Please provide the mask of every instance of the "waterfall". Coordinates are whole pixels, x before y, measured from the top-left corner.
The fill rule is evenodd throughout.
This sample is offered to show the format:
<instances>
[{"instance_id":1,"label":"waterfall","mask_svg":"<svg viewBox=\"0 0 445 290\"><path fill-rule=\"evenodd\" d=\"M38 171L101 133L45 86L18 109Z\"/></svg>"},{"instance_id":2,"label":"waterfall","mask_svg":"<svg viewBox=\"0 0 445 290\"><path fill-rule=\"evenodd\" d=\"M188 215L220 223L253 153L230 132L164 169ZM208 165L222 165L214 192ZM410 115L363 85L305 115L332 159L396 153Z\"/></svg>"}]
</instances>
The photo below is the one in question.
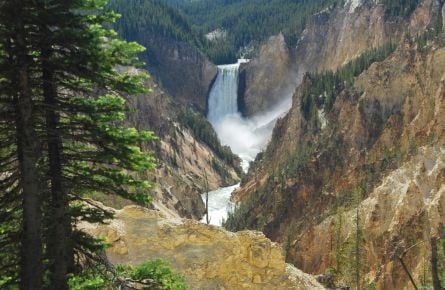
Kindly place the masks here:
<instances>
[{"instance_id":1,"label":"waterfall","mask_svg":"<svg viewBox=\"0 0 445 290\"><path fill-rule=\"evenodd\" d=\"M240 63L246 62L246 60L239 60L237 64L225 65L218 66L218 74L209 95L208 104L208 113L207 118L214 128L222 144L230 147L233 153L237 154L242 160L242 166L244 171L248 170L249 162L253 161L258 153L265 147L271 135L276 120L291 108L291 95L282 102L277 104L267 112L249 119L243 118L238 111L238 79ZM209 193L209 215L212 224L221 225L221 219L227 218L227 211L231 208L230 197L231 194L240 184L229 187L221 188ZM202 194L203 200L205 200L205 194ZM201 221L206 221L204 217Z\"/></svg>"},{"instance_id":2,"label":"waterfall","mask_svg":"<svg viewBox=\"0 0 445 290\"><path fill-rule=\"evenodd\" d=\"M238 89L238 75L240 63L239 61L238 63L229 65L222 65L218 66L218 74L209 96L208 103L208 119L215 127L224 117L238 113L237 95Z\"/></svg>"},{"instance_id":3,"label":"waterfall","mask_svg":"<svg viewBox=\"0 0 445 290\"><path fill-rule=\"evenodd\" d=\"M227 118L239 116L238 107L238 82L239 68L241 63L247 61L239 60L236 64L222 65L218 66L218 73L209 95L208 102L208 113L207 117L209 121L213 126L219 137L221 142L225 145L231 145L229 140L225 139L222 129ZM228 211L231 206L230 198L231 194L240 184L232 186L218 189L209 193L209 211L210 223L216 225L221 225L222 220L227 218ZM205 202L205 192L201 197ZM205 215L201 221L205 223L206 219ZM235 147L231 146L233 150ZM247 161L243 163L248 163Z\"/></svg>"},{"instance_id":4,"label":"waterfall","mask_svg":"<svg viewBox=\"0 0 445 290\"><path fill-rule=\"evenodd\" d=\"M256 128L256 124L249 120L243 118L238 110L238 84L239 68L241 63L246 63L248 60L240 59L236 64L224 65L218 66L218 74L210 92L208 100L208 113L207 117L209 121L213 126L222 144L231 147L232 151L240 156L244 161L244 165L253 160L259 151L259 138L253 133Z\"/></svg>"}]
</instances>

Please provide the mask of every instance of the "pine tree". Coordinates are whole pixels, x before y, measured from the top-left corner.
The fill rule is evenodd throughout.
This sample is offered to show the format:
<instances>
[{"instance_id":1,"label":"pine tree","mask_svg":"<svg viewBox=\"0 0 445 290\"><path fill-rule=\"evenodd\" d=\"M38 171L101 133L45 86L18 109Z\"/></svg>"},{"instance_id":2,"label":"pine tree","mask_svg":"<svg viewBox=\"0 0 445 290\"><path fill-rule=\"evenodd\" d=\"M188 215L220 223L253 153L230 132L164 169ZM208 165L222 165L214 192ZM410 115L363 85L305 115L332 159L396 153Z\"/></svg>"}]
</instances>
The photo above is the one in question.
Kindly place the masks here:
<instances>
[{"instance_id":1,"label":"pine tree","mask_svg":"<svg viewBox=\"0 0 445 290\"><path fill-rule=\"evenodd\" d=\"M353 228L351 233L351 237L348 249L348 275L345 277L350 285L355 285L355 289L359 290L362 289L362 281L363 279L362 274L364 269L363 244L363 239L362 222L360 212L360 205L362 201L362 189L359 187L352 192L352 199L351 201L354 208L354 215L352 219L353 223Z\"/></svg>"},{"instance_id":2,"label":"pine tree","mask_svg":"<svg viewBox=\"0 0 445 290\"><path fill-rule=\"evenodd\" d=\"M345 241L342 233L344 229L343 230L344 224L344 207L338 207L336 213L336 217L334 229L333 246L333 257L335 272L338 277L343 276L344 272L344 267L346 259L345 252Z\"/></svg>"},{"instance_id":3,"label":"pine tree","mask_svg":"<svg viewBox=\"0 0 445 290\"><path fill-rule=\"evenodd\" d=\"M103 23L115 21L117 14L102 9L106 2L85 0L73 1L52 0L30 1L22 0L19 5L10 1L2 2L0 28L2 103L0 109L7 114L1 116L0 125L6 136L14 136L12 142L2 138L1 163L8 165L0 178L1 186L7 191L1 197L8 210L1 213L12 218L11 211L19 200L23 202L23 213L16 219L24 221L21 231L23 237L20 281L23 289L38 289L42 288L43 266L42 240L45 245L51 289L68 289L68 274L76 271L75 257L95 259L95 251L103 249L103 244L75 228L75 222L80 219L98 223L112 216L101 208L85 206L83 194L93 191L118 194L143 204L148 203L147 182L138 179L136 172L144 171L153 167L153 161L150 155L141 151L138 144L155 138L151 132L139 132L132 128L125 128L121 125L127 110L124 95L143 92L144 74L131 74L118 71L118 66L140 65L135 55L143 49L135 43L128 43L117 39L114 31L104 28ZM1 229L7 241L16 239L14 226L9 227L2 224ZM16 260L11 254L7 260L12 262L4 268L17 269ZM9 274L7 280L0 283L15 283L19 277ZM42 205L46 222L42 225Z\"/></svg>"},{"instance_id":4,"label":"pine tree","mask_svg":"<svg viewBox=\"0 0 445 290\"><path fill-rule=\"evenodd\" d=\"M360 204L362 200L362 193L361 188L354 189L353 200L355 207L355 220L354 218L355 225L354 232L355 230L354 247L354 256L355 280L356 290L360 290L361 288L362 277L361 274L363 266L362 261L363 260L362 255L363 250L362 247L362 241L363 237L360 212Z\"/></svg>"}]
</instances>

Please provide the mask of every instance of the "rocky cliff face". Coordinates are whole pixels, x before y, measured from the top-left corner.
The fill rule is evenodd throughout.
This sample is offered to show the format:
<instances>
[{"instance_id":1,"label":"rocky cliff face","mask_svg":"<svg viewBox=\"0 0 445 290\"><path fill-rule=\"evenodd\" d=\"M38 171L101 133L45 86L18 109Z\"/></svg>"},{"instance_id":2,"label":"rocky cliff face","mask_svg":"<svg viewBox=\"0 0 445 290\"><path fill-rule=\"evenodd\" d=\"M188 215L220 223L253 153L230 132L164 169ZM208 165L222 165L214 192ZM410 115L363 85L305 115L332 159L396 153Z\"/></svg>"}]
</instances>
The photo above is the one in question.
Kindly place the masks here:
<instances>
[{"instance_id":1,"label":"rocky cliff face","mask_svg":"<svg viewBox=\"0 0 445 290\"><path fill-rule=\"evenodd\" d=\"M348 118L351 124L340 129L349 135L347 148L352 152L343 154L350 163L341 174L334 174L334 187L330 188L324 184L325 188L320 190L320 198L327 198L334 194L337 205L346 184L354 184L363 174L367 178L365 198L358 206L363 236L361 240L366 267L363 271L370 281L375 281L378 289L406 289L410 287L398 258L405 250L418 243L416 247L410 250L404 259L411 272L415 273L417 281L421 280L420 276L430 255L429 240L432 236L439 236L438 230L444 225L445 218L444 179L444 121L442 113L445 105L445 48L432 47L431 52L427 54L406 47L399 50L390 58L384 62L373 66L356 81L356 88L363 92L358 101L365 109L346 107L347 102L343 101L340 105L345 108L343 118L336 119L345 125ZM321 271L334 263L335 258L326 251L326 243L332 246L336 232L344 245L350 243L353 238L356 209L339 214L324 213L327 217L315 226L311 226L292 241L289 258L303 269ZM373 133L371 145L365 145L367 158L366 164L359 160L354 161L353 155L360 155L358 147L364 134L358 133L369 131L370 122L378 123L385 120L378 133ZM387 169L382 168L384 162L388 165ZM339 229L339 218L343 224ZM314 255L306 253L319 253ZM362 121L371 118L366 122Z\"/></svg>"},{"instance_id":2,"label":"rocky cliff face","mask_svg":"<svg viewBox=\"0 0 445 290\"><path fill-rule=\"evenodd\" d=\"M436 19L442 8L439 0L424 0L408 19L391 20L386 17L384 7L375 1L353 0L331 7L311 17L296 46L291 48L287 49L282 36L273 37L262 46L258 57L242 69L241 80L244 86L240 92L240 103L244 105L243 114L250 116L266 111L283 98L290 97L296 88L301 82L305 73L310 72L317 72L329 70L333 71L370 49L378 47L390 41L398 41L408 29L414 36L423 31Z\"/></svg>"},{"instance_id":3,"label":"rocky cliff face","mask_svg":"<svg viewBox=\"0 0 445 290\"><path fill-rule=\"evenodd\" d=\"M281 247L264 237L263 233L246 231L237 233L230 233L218 227L205 225L189 220L178 220L167 219L158 212L134 206L130 206L116 212L115 219L107 225L96 226L89 224L80 225L88 232L96 236L105 237L112 246L106 251L111 263L137 265L149 260L160 258L170 263L173 269L184 276L190 289L290 289L309 290L324 289L313 277L284 262Z\"/></svg>"},{"instance_id":4,"label":"rocky cliff face","mask_svg":"<svg viewBox=\"0 0 445 290\"><path fill-rule=\"evenodd\" d=\"M296 75L293 71L292 60L284 39L284 35L272 36L260 49L259 56L250 62L240 67L240 87L239 95L241 106L241 111L245 116L250 116L262 113L270 109L285 98L289 98L293 93L296 86Z\"/></svg>"},{"instance_id":5,"label":"rocky cliff face","mask_svg":"<svg viewBox=\"0 0 445 290\"><path fill-rule=\"evenodd\" d=\"M141 130L150 130L155 132L160 139L149 144L145 144L146 149L152 151L157 163L154 172L148 172L145 178L153 182L151 193L153 198L153 206L169 216L176 217L183 217L199 219L204 215L205 207L200 195L206 191L204 180L206 174L209 190L214 190L220 187L236 184L239 180L238 174L239 170L237 162L229 163L221 158L213 149L197 138L189 128L178 119L178 114L185 106L167 93L151 78L146 84L150 89L149 93L129 98L130 106L133 110L128 114L128 122L130 126L134 126ZM115 206L121 206L129 203L121 200L117 202L106 198L96 196L95 198ZM130 69L129 73L140 73L135 69ZM205 117L201 116L202 121L206 122Z\"/></svg>"},{"instance_id":6,"label":"rocky cliff face","mask_svg":"<svg viewBox=\"0 0 445 290\"><path fill-rule=\"evenodd\" d=\"M403 289L410 286L397 257L412 245L424 240L405 257L410 271L419 275L423 266L422 257L429 255L428 241L430 236L437 236L439 227L445 219L443 191L443 157L445 134L443 111L445 107L444 89L445 71L445 52L442 39L428 43L425 47L406 41L384 61L373 65L356 79L354 85L339 94L331 111L319 110L314 118L307 119L301 111L301 99L307 87L313 85L311 77L304 77L293 98L293 106L288 115L277 123L271 143L261 159L256 161L236 196L243 204L233 225L237 228L261 228L269 238L285 243L288 260L309 273L321 273L332 267L338 267L346 282L348 273L351 261L344 252L335 258L338 243L346 250L353 243L354 231L353 222L357 206L363 232L362 243L364 255L363 283L373 281L379 289ZM383 9L378 6L357 6L341 13L356 11L369 16L362 19L345 15L346 19L354 19L335 38L344 40L343 51L329 43L333 27L345 25L339 14L332 18L325 11L316 16L318 23L310 23L308 27L324 27L326 38L309 42L304 50L315 67L326 69L340 65L347 59L355 56L352 52L378 43L394 32L386 33L388 25L381 20ZM433 23L436 13L442 10L437 1L423 1L411 18L410 27L421 29L427 23ZM362 190L360 202L354 203L358 189ZM321 40L320 47L310 47L309 43L315 44ZM308 29L305 36L316 35ZM380 28L368 31L366 26Z\"/></svg>"},{"instance_id":7,"label":"rocky cliff face","mask_svg":"<svg viewBox=\"0 0 445 290\"><path fill-rule=\"evenodd\" d=\"M201 53L196 49L185 43L162 37L154 37L149 34L147 35L141 35L137 38L140 43L147 47L148 68L151 74L156 78L157 82L165 88L169 94L179 102L186 105L192 105L203 113L205 113L207 108L207 98L209 91L217 73L217 68Z\"/></svg>"},{"instance_id":8,"label":"rocky cliff face","mask_svg":"<svg viewBox=\"0 0 445 290\"><path fill-rule=\"evenodd\" d=\"M334 70L360 55L365 51L380 46L389 41L399 41L405 31L409 30L411 34L415 35L422 32L435 21L440 10L440 1L434 0L423 0L408 19L390 19L386 16L384 7L376 1L356 0L348 0L343 6L338 5L314 15L308 24L295 48L295 62L297 67L298 81L302 80L303 75L307 72Z\"/></svg>"},{"instance_id":9,"label":"rocky cliff face","mask_svg":"<svg viewBox=\"0 0 445 290\"><path fill-rule=\"evenodd\" d=\"M420 148L418 153L398 168L387 174L381 181L358 206L358 214L361 226L363 230L360 243L362 254L361 260L363 264L363 281L374 281L377 289L410 289L411 285L398 258L403 254L406 249L412 247L403 258L408 268L414 275L415 281L422 281L422 276L426 268L429 281L429 257L431 252L429 241L432 236L440 236L438 231L445 221L445 147L437 146ZM338 261L344 271L352 270L354 261L350 251L354 243L355 227L357 212L356 208L328 217L292 242L289 258L293 261L298 261L297 265L303 269L316 269L322 271L333 265L337 265L336 255L345 255L344 261ZM330 253L326 250L326 246L336 248L338 242L338 249Z\"/></svg>"}]
</instances>

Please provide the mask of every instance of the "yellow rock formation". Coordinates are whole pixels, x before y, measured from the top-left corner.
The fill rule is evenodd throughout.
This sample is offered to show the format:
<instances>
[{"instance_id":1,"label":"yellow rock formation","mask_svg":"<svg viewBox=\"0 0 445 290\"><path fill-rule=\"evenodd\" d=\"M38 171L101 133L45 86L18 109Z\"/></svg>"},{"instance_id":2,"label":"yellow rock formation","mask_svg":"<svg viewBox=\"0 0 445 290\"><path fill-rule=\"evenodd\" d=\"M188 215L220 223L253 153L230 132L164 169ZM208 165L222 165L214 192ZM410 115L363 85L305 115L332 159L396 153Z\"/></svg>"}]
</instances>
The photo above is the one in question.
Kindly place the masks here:
<instances>
[{"instance_id":1,"label":"yellow rock formation","mask_svg":"<svg viewBox=\"0 0 445 290\"><path fill-rule=\"evenodd\" d=\"M163 217L161 213L135 206L128 206L121 210L117 210L115 218L107 225L98 225L84 224L80 226L93 235L105 237L112 246L108 249L107 254L112 263L137 265L149 260L161 258L170 263L173 269L183 275L191 289L324 289L312 276L304 273L292 266L285 263L281 246L272 242L259 232L249 231L234 233L229 232L219 227L205 225L191 220L181 219L174 220Z\"/></svg>"}]
</instances>

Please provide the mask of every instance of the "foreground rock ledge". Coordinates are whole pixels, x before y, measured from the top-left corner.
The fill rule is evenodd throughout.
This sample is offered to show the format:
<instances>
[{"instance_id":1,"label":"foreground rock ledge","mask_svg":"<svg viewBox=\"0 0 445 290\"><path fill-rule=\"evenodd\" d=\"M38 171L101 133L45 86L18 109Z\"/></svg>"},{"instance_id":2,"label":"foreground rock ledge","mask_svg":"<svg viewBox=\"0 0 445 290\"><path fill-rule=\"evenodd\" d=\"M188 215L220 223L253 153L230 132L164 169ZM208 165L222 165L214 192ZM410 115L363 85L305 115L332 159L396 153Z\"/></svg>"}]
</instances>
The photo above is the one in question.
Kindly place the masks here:
<instances>
[{"instance_id":1,"label":"foreground rock ledge","mask_svg":"<svg viewBox=\"0 0 445 290\"><path fill-rule=\"evenodd\" d=\"M169 262L174 270L185 276L187 282L191 289L324 289L312 276L302 272L291 265L285 263L281 247L277 244L272 242L259 232L247 231L232 233L218 227L201 224L195 221L183 219L166 219L161 213L135 206L130 206L116 212L115 218L109 225L101 225L81 224L83 229L93 235L105 237L112 246L108 249L107 254L112 263L137 265L149 260L161 258Z\"/></svg>"}]
</instances>

